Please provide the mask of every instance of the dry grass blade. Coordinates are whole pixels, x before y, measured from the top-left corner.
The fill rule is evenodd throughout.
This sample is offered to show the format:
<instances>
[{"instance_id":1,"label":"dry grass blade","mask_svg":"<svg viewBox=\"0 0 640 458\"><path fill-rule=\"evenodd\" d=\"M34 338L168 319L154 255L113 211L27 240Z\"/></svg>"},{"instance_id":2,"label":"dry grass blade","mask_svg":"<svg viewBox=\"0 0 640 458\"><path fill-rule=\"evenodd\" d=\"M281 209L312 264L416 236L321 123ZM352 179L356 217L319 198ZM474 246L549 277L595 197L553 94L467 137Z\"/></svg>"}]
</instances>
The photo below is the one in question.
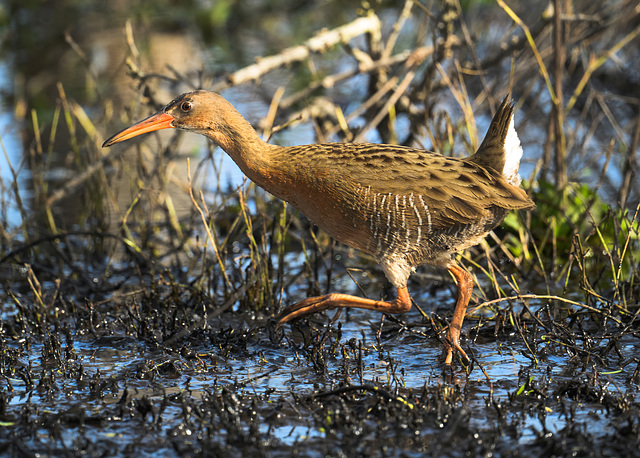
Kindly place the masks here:
<instances>
[{"instance_id":1,"label":"dry grass blade","mask_svg":"<svg viewBox=\"0 0 640 458\"><path fill-rule=\"evenodd\" d=\"M503 0L497 0L498 5L509 15L516 24L521 27L525 34L528 42L535 57L540 72L544 80L553 103L557 104L557 98L547 69L542 57L539 52L534 39L529 28Z\"/></svg>"},{"instance_id":2,"label":"dry grass blade","mask_svg":"<svg viewBox=\"0 0 640 458\"><path fill-rule=\"evenodd\" d=\"M376 115L358 134L354 139L354 142L362 142L369 131L377 127L382 121L392 110L395 104L405 92L415 76L415 71L408 71L398 85L398 86Z\"/></svg>"},{"instance_id":3,"label":"dry grass blade","mask_svg":"<svg viewBox=\"0 0 640 458\"><path fill-rule=\"evenodd\" d=\"M607 318L622 326L626 324L606 311L601 310L583 303L571 300L560 296L552 295L523 294L519 295L499 298L485 302L473 308L472 310L468 311L468 314L472 314L485 307L491 306L502 302L519 301L526 299L554 300L556 301L572 305L606 317Z\"/></svg>"},{"instance_id":4,"label":"dry grass blade","mask_svg":"<svg viewBox=\"0 0 640 458\"><path fill-rule=\"evenodd\" d=\"M227 275L225 266L219 252L217 239L213 234L210 227L207 214L205 214L206 204L204 200L204 195L200 191L200 201L203 203L201 207L194 195L191 177L190 159L188 157L187 162L187 174L188 178L189 194L192 204L199 214L207 235L207 239L210 245L213 250L225 283L232 292L233 286Z\"/></svg>"},{"instance_id":5,"label":"dry grass blade","mask_svg":"<svg viewBox=\"0 0 640 458\"><path fill-rule=\"evenodd\" d=\"M573 93L565 109L565 113L569 112L574 106L578 98L582 93L593 73L618 52L633 40L640 34L640 25L631 32L626 35L620 40L610 49L601 56L597 58L590 54L588 66L586 70Z\"/></svg>"}]
</instances>

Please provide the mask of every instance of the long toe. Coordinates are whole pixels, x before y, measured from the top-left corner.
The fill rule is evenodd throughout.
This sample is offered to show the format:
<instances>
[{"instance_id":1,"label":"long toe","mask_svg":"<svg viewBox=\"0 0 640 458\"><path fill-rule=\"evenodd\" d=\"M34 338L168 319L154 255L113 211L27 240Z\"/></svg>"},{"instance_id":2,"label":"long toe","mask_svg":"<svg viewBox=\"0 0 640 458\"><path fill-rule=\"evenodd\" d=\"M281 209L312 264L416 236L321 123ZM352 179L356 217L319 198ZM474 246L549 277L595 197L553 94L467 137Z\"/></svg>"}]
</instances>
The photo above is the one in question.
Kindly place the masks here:
<instances>
[{"instance_id":1,"label":"long toe","mask_svg":"<svg viewBox=\"0 0 640 458\"><path fill-rule=\"evenodd\" d=\"M471 361L464 350L463 350L459 344L460 343L455 343L457 344L454 344L455 349L457 350L461 357L465 365L469 365Z\"/></svg>"},{"instance_id":2,"label":"long toe","mask_svg":"<svg viewBox=\"0 0 640 458\"><path fill-rule=\"evenodd\" d=\"M444 340L443 358L446 365L452 365L454 352L458 352L462 359L464 364L466 365L470 364L471 360L463 349L460 345L459 340L459 332L456 332L451 326L447 335Z\"/></svg>"},{"instance_id":3,"label":"long toe","mask_svg":"<svg viewBox=\"0 0 640 458\"><path fill-rule=\"evenodd\" d=\"M287 307L278 317L278 327L289 321L322 311L338 308L356 308L374 310L385 313L397 314L407 312L411 307L411 300L406 286L397 290L397 298L390 302L379 301L343 294L333 293L322 296L309 298Z\"/></svg>"},{"instance_id":4,"label":"long toe","mask_svg":"<svg viewBox=\"0 0 640 458\"><path fill-rule=\"evenodd\" d=\"M449 366L452 364L453 356L453 347L447 343L446 343L443 350L444 350L443 355L445 365Z\"/></svg>"},{"instance_id":5,"label":"long toe","mask_svg":"<svg viewBox=\"0 0 640 458\"><path fill-rule=\"evenodd\" d=\"M462 359L462 361L465 366L469 365L471 361L464 350L459 345L451 345L447 342L444 347L443 355L444 363L448 366L452 364L454 352L458 352L458 353Z\"/></svg>"},{"instance_id":6,"label":"long toe","mask_svg":"<svg viewBox=\"0 0 640 458\"><path fill-rule=\"evenodd\" d=\"M276 327L280 327L287 322L297 319L325 310L332 308L328 301L328 296L321 296L317 297L312 297L298 302L284 309L277 317L278 323Z\"/></svg>"}]
</instances>

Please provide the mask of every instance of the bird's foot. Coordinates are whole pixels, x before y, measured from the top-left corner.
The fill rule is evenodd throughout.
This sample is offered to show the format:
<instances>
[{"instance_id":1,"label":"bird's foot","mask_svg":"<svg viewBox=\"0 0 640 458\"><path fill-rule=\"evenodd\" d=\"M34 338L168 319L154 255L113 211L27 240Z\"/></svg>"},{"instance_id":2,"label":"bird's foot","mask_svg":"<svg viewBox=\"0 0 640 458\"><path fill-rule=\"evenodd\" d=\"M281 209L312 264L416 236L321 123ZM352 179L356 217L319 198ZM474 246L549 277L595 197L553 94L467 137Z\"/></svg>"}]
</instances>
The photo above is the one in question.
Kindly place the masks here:
<instances>
[{"instance_id":1,"label":"bird's foot","mask_svg":"<svg viewBox=\"0 0 640 458\"><path fill-rule=\"evenodd\" d=\"M456 280L458 287L458 297L452 320L448 328L448 335L445 339L445 352L444 357L446 365L451 365L453 358L453 354L454 350L458 352L462 358L465 365L468 365L471 361L459 344L461 329L473 288L473 280L470 274L465 270L453 262L447 267Z\"/></svg>"},{"instance_id":2,"label":"bird's foot","mask_svg":"<svg viewBox=\"0 0 640 458\"><path fill-rule=\"evenodd\" d=\"M444 343L444 363L448 366L452 364L454 351L457 351L461 357L465 365L469 365L471 361L464 350L461 347L459 342L460 334L460 329L456 330L454 327L450 326L449 331Z\"/></svg>"},{"instance_id":3,"label":"bird's foot","mask_svg":"<svg viewBox=\"0 0 640 458\"><path fill-rule=\"evenodd\" d=\"M407 288L403 287L398 289L396 299L390 302L373 300L350 295L334 293L321 296L308 298L288 307L279 314L277 318L278 322L275 328L278 328L289 321L307 316L314 313L337 308L359 308L379 311L385 313L398 314L406 312L411 308L411 300Z\"/></svg>"},{"instance_id":4,"label":"bird's foot","mask_svg":"<svg viewBox=\"0 0 640 458\"><path fill-rule=\"evenodd\" d=\"M464 350L460 347L459 343L451 344L447 341L444 346L444 351L443 355L444 359L444 363L448 366L452 364L453 358L454 350L459 353L465 365L469 365L471 361Z\"/></svg>"},{"instance_id":5,"label":"bird's foot","mask_svg":"<svg viewBox=\"0 0 640 458\"><path fill-rule=\"evenodd\" d=\"M330 296L338 296L334 294L323 295L325 296L312 297L305 299L285 308L276 318L278 321L276 327L277 329L287 322L297 319L322 311L331 309L336 307L335 303L335 299Z\"/></svg>"}]
</instances>

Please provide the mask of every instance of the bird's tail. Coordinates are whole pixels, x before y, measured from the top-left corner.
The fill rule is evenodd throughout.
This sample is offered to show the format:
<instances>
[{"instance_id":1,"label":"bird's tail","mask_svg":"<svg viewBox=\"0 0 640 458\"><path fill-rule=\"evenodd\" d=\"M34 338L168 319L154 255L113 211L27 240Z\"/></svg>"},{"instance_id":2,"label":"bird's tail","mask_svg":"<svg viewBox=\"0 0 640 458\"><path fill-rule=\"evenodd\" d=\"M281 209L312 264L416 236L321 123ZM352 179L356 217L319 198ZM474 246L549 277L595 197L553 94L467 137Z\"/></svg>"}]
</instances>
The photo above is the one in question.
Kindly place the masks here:
<instances>
[{"instance_id":1,"label":"bird's tail","mask_svg":"<svg viewBox=\"0 0 640 458\"><path fill-rule=\"evenodd\" d=\"M493 118L487 133L482 143L475 154L470 156L468 160L486 168L491 168L499 172L503 175L507 182L515 186L519 186L521 179L518 173L519 164L523 153L522 147L514 126L513 111L513 105L509 93L501 104Z\"/></svg>"}]
</instances>

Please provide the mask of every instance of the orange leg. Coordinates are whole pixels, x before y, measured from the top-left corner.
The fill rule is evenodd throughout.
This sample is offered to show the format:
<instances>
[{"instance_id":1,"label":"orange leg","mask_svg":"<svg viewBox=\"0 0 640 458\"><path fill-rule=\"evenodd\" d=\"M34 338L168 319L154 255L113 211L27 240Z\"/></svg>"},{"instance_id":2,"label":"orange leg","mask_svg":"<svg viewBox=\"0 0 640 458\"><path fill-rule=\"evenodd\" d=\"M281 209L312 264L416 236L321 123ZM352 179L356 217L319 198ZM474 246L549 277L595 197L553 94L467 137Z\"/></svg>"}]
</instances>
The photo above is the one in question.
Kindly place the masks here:
<instances>
[{"instance_id":1,"label":"orange leg","mask_svg":"<svg viewBox=\"0 0 640 458\"><path fill-rule=\"evenodd\" d=\"M460 346L459 342L462 324L465 316L467 307L473 290L473 281L471 275L457 264L454 263L448 266L448 270L454 275L458 288L458 296L454 313L453 318L449 326L448 338L445 341L445 365L451 365L453 358L453 349L457 350L466 362L470 362L469 358Z\"/></svg>"},{"instance_id":2,"label":"orange leg","mask_svg":"<svg viewBox=\"0 0 640 458\"><path fill-rule=\"evenodd\" d=\"M303 317L317 312L337 308L346 308L348 307L375 310L381 312L393 314L400 314L409 311L412 305L409 293L407 287L402 287L397 290L397 296L395 300L390 302L373 300L350 295L333 293L322 296L308 298L286 308L278 317L277 328L289 321Z\"/></svg>"}]
</instances>

